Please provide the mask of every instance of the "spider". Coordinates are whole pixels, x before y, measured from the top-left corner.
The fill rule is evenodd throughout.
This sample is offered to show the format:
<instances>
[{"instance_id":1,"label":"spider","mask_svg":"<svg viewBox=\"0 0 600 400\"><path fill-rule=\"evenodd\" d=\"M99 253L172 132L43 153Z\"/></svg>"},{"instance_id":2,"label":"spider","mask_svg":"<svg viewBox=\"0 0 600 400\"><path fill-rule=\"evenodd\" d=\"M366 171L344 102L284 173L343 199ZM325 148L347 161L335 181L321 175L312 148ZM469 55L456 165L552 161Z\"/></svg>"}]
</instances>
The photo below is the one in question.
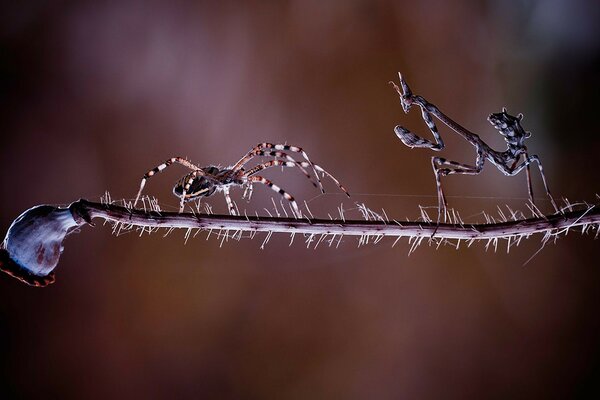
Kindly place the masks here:
<instances>
[{"instance_id":1,"label":"spider","mask_svg":"<svg viewBox=\"0 0 600 400\"><path fill-rule=\"evenodd\" d=\"M317 187L324 193L323 187L318 174L319 172L330 177L347 196L351 196L337 179L321 167L311 162L307 154L302 148L289 145L265 143L260 143L241 158L235 165L225 168L213 166L200 167L181 157L173 157L149 171L143 177L133 207L137 204L147 180L159 172L174 164L180 164L192 171L181 178L173 188L173 194L180 198L180 213L184 210L185 203L199 198L203 196L207 197L212 195L217 191L222 191L231 215L238 215L229 193L230 186L246 186L246 192L251 196L253 183L260 183L269 187L290 202L296 216L301 217L302 215L294 197L280 187L264 177L255 174L265 169L278 166L285 167L296 167ZM257 165L247 170L243 167L256 156L266 156L276 158ZM298 161L283 151L300 153L306 161ZM312 168L318 184L313 181L306 168Z\"/></svg>"},{"instance_id":2,"label":"spider","mask_svg":"<svg viewBox=\"0 0 600 400\"><path fill-rule=\"evenodd\" d=\"M403 112L408 113L413 103L421 108L422 117L435 139L435 143L429 140L418 136L401 126L396 126L394 130L399 139L408 147L427 148L437 151L444 149L444 143L433 120L432 115L442 122L476 148L477 156L474 166L461 163L434 156L431 161L436 180L438 199L438 222L442 213L446 221L447 203L441 184L441 177L453 174L461 174L476 175L482 171L485 160L489 161L507 176L514 176L526 168L527 182L530 201L534 203L533 191L530 174L530 164L536 161L545 190L556 212L558 208L549 190L540 160L537 155L529 155L524 142L532 134L522 128L521 123L523 115L519 114L515 117L509 114L504 107L500 113L493 113L489 115L488 120L492 125L504 138L507 144L507 149L503 151L495 151L476 134L469 131L448 117L435 106L420 96L414 95L400 73L398 73L402 91L394 82L390 82L400 97ZM519 163L523 154L524 160Z\"/></svg>"}]
</instances>

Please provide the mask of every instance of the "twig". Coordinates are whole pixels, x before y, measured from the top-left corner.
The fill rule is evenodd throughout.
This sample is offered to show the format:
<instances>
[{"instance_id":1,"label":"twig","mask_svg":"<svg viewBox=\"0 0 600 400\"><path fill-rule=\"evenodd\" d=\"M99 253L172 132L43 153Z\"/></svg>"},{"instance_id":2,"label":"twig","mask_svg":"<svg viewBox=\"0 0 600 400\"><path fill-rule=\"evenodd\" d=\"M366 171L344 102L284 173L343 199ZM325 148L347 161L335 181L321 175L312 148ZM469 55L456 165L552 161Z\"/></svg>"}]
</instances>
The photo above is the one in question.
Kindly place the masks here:
<instances>
[{"instance_id":1,"label":"twig","mask_svg":"<svg viewBox=\"0 0 600 400\"><path fill-rule=\"evenodd\" d=\"M92 220L97 217L130 229L136 227L149 230L164 228L171 230L176 228L195 229L207 231L255 232L279 233L304 234L314 238L318 235L372 237L414 238L417 244L424 238L468 240L469 245L475 240L488 240L497 243L497 239L519 238L537 233L554 235L576 226L600 225L600 207L596 205L568 212L531 218L481 224L451 223L436 223L431 221L407 222L391 224L380 218L365 220L300 219L279 217L240 216L168 212L149 210L129 209L120 205L92 202L81 199L64 208L46 205L34 207L26 211L13 222L0 249L0 269L30 285L44 286L54 281L53 271L58 263L65 236L73 230L84 225L94 225Z\"/></svg>"}]
</instances>

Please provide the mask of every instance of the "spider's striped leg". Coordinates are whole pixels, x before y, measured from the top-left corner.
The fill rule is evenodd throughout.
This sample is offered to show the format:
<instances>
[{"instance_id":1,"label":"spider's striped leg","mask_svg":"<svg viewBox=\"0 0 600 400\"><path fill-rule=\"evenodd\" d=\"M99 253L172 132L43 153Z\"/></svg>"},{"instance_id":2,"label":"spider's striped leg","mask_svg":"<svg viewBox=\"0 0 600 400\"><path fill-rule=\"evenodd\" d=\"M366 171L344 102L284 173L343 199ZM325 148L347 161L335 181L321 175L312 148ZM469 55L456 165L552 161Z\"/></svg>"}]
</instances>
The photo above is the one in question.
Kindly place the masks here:
<instances>
[{"instance_id":1,"label":"spider's striped leg","mask_svg":"<svg viewBox=\"0 0 600 400\"><path fill-rule=\"evenodd\" d=\"M262 170L269 168L278 166L285 167L296 167L303 171L305 175L311 182L315 187L317 187L316 183L312 180L311 176L310 176L299 162L294 161L272 160L258 165L244 172L243 176L248 177L253 175Z\"/></svg>"},{"instance_id":2,"label":"spider's striped leg","mask_svg":"<svg viewBox=\"0 0 600 400\"><path fill-rule=\"evenodd\" d=\"M237 171L251 159L259 153L262 149L271 149L279 151L289 151L299 153L306 159L312 168L315 175L317 179L317 182L321 191L324 192L322 184L315 168L313 164L309 158L307 153L303 149L299 147L290 145L274 144L265 142L257 145L251 150L243 157L232 167L232 171Z\"/></svg>"},{"instance_id":3,"label":"spider's striped leg","mask_svg":"<svg viewBox=\"0 0 600 400\"><path fill-rule=\"evenodd\" d=\"M233 202L230 196L228 187L223 187L223 191L224 195L229 211L230 215L237 215L237 213Z\"/></svg>"},{"instance_id":4,"label":"spider's striped leg","mask_svg":"<svg viewBox=\"0 0 600 400\"><path fill-rule=\"evenodd\" d=\"M242 199L246 198L248 202L250 201L253 193L253 186L251 183L247 183L243 194L242 197Z\"/></svg>"},{"instance_id":5,"label":"spider's striped leg","mask_svg":"<svg viewBox=\"0 0 600 400\"><path fill-rule=\"evenodd\" d=\"M318 184L318 188L322 191L320 192L325 193L322 183L318 174L315 166L309 158L307 153L301 148L296 146L276 144L274 147L275 150L279 150L295 152L301 154L312 168L316 178Z\"/></svg>"},{"instance_id":6,"label":"spider's striped leg","mask_svg":"<svg viewBox=\"0 0 600 400\"><path fill-rule=\"evenodd\" d=\"M187 194L192 184L198 175L204 175L204 172L199 169L192 172L182 179L187 180L182 190L182 193L180 199L180 213L184 211L185 202L190 200L198 196L188 196Z\"/></svg>"},{"instance_id":7,"label":"spider's striped leg","mask_svg":"<svg viewBox=\"0 0 600 400\"><path fill-rule=\"evenodd\" d=\"M285 153L278 151L265 151L262 149L273 149L275 145L268 143L261 143L256 146L242 157L235 165L231 167L232 174L238 171L253 158L257 156L271 156L275 157L286 158L291 161L294 161L294 159Z\"/></svg>"},{"instance_id":8,"label":"spider's striped leg","mask_svg":"<svg viewBox=\"0 0 600 400\"><path fill-rule=\"evenodd\" d=\"M350 197L350 195L347 190L334 176L317 164L313 164L316 170L322 173L327 176L332 180L333 180L336 185L349 197ZM301 164L308 164L305 162L301 162Z\"/></svg>"},{"instance_id":9,"label":"spider's striped leg","mask_svg":"<svg viewBox=\"0 0 600 400\"><path fill-rule=\"evenodd\" d=\"M309 163L305 161L300 162L296 161L273 160L265 163L260 164L245 172L244 176L248 177L253 175L261 170L275 166L296 167L310 167ZM341 190L349 197L350 197L349 193L343 185L332 175L320 166L316 164L312 164L316 170L322 173L332 179ZM310 175L306 176L310 179Z\"/></svg>"},{"instance_id":10,"label":"spider's striped leg","mask_svg":"<svg viewBox=\"0 0 600 400\"><path fill-rule=\"evenodd\" d=\"M436 180L438 199L438 223L442 214L444 215L444 222L446 222L447 214L447 202L441 184L441 177L453 174L475 175L480 173L483 168L485 159L482 152L478 151L475 167L470 165L444 159L440 157L432 157L432 165Z\"/></svg>"},{"instance_id":11,"label":"spider's striped leg","mask_svg":"<svg viewBox=\"0 0 600 400\"><path fill-rule=\"evenodd\" d=\"M274 191L278 193L291 203L293 210L297 217L302 217L302 214L293 196L286 192L281 188L273 183L269 180L263 177L259 176L252 176L247 178L249 182L258 182L266 185Z\"/></svg>"},{"instance_id":12,"label":"spider's striped leg","mask_svg":"<svg viewBox=\"0 0 600 400\"><path fill-rule=\"evenodd\" d=\"M312 178L305 168L311 166L307 163L303 164L297 161L292 157L285 153L279 151L275 151L269 152L260 151L255 155L260 156L267 155L286 159L287 163L282 160L274 160L279 162L275 164L269 164L270 162L263 163L256 166L244 172L244 176L250 176L263 169L268 168L272 166L281 166L296 167L309 179L313 186L318 187L316 183Z\"/></svg>"},{"instance_id":13,"label":"spider's striped leg","mask_svg":"<svg viewBox=\"0 0 600 400\"><path fill-rule=\"evenodd\" d=\"M435 139L435 143L427 139L421 137L411 132L407 129L399 125L394 128L394 132L405 145L411 148L429 148L436 151L441 151L444 147L444 143L432 118L430 113L424 108L422 110L422 117Z\"/></svg>"},{"instance_id":14,"label":"spider's striped leg","mask_svg":"<svg viewBox=\"0 0 600 400\"><path fill-rule=\"evenodd\" d=\"M522 170L530 165L531 163L536 162L539 170L546 193L552 205L558 214L559 210L554 200L548 187L544 172L543 171L543 167L537 155L530 155L532 156L527 156L525 160L520 165L515 168L506 171L509 176L513 176L517 174Z\"/></svg>"},{"instance_id":15,"label":"spider's striped leg","mask_svg":"<svg viewBox=\"0 0 600 400\"><path fill-rule=\"evenodd\" d=\"M148 179L158 173L170 166L174 163L180 164L194 171L200 171L199 167L195 165L187 160L181 157L174 157L167 160L163 163L152 169L145 174L142 179L139 190L137 194L134 202L133 207L134 209L139 199L143 189Z\"/></svg>"}]
</instances>

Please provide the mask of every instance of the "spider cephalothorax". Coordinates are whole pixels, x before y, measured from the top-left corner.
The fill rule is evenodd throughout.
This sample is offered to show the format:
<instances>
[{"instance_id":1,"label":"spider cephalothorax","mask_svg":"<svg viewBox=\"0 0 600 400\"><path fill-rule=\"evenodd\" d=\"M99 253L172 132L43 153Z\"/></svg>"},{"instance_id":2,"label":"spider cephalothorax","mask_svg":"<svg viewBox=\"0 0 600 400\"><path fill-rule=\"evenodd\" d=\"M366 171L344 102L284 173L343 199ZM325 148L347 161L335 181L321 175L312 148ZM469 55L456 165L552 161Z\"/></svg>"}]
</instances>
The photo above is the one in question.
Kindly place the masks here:
<instances>
[{"instance_id":1,"label":"spider cephalothorax","mask_svg":"<svg viewBox=\"0 0 600 400\"><path fill-rule=\"evenodd\" d=\"M521 125L521 121L523 118L523 114L519 114L515 117L507 113L506 108L503 108L501 113L493 113L489 115L488 120L504 137L509 146L518 147L523 146L524 141L531 136L530 132L524 130Z\"/></svg>"},{"instance_id":2,"label":"spider cephalothorax","mask_svg":"<svg viewBox=\"0 0 600 400\"><path fill-rule=\"evenodd\" d=\"M276 166L287 167L296 167L312 182L314 186L323 189L318 173L329 176L343 192L349 195L345 188L340 184L338 180L321 167L311 162L303 148L289 145L262 143L256 146L240 159L235 165L225 168L214 166L200 167L181 157L176 157L169 159L146 173L142 179L133 207L139 200L147 179L171 165L177 163L188 168L192 171L180 179L173 189L174 195L180 198L180 211L183 211L186 202L210 196L217 191L223 192L231 214L237 215L237 210L229 195L229 188L233 186L244 186L251 191L253 183L261 183L271 188L290 202L296 215L301 217L301 213L293 196L266 178L256 175L259 171ZM259 164L247 170L243 167L256 156L274 157L269 161ZM306 161L298 161L283 151L288 151L302 154ZM312 169L316 179L315 183L306 168Z\"/></svg>"},{"instance_id":3,"label":"spider cephalothorax","mask_svg":"<svg viewBox=\"0 0 600 400\"><path fill-rule=\"evenodd\" d=\"M435 142L417 135L402 126L396 126L394 130L396 134L403 143L409 147L428 148L435 151L440 151L444 149L444 144L433 118L435 117L475 147L477 155L475 165L471 165L445 159L441 157L432 157L432 166L435 174L438 196L438 219L443 214L446 219L447 203L441 186L441 177L453 174L464 174L475 175L481 173L486 160L493 164L505 175L512 176L526 168L530 200L533 202L533 194L529 170L529 165L533 162L537 163L546 193L555 209L559 211L548 188L541 163L537 155L528 155L524 141L532 135L521 127L521 121L524 115L511 116L504 107L500 113L493 113L488 118L489 122L502 134L509 147L504 151L495 151L476 134L468 130L447 116L434 105L420 96L413 94L400 73L400 86L390 82L400 96L401 104L405 113L408 113L412 105L418 105L421 109L423 119L434 137ZM520 160L523 155L525 160Z\"/></svg>"}]
</instances>

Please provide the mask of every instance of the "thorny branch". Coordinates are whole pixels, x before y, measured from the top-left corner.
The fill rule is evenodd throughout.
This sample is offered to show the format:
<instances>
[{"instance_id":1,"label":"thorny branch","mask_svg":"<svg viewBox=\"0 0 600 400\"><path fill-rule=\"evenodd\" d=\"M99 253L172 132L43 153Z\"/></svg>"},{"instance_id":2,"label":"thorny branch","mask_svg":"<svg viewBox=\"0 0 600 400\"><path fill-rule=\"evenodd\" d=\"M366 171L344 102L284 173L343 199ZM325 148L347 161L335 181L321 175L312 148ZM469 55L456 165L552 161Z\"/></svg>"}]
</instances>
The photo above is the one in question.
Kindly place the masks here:
<instances>
[{"instance_id":1,"label":"thorny branch","mask_svg":"<svg viewBox=\"0 0 600 400\"><path fill-rule=\"evenodd\" d=\"M149 210L134 209L111 203L97 203L82 199L65 208L44 205L31 208L14 221L9 230L0 250L0 269L30 285L44 286L54 281L53 271L58 263L65 236L76 228L85 225L94 225L92 219L99 218L112 223L114 232L136 229L142 234L164 228L170 231L177 228L186 229L186 241L193 231L215 233L224 240L229 238L239 240L242 232L249 232L253 236L258 232L267 232L263 246L273 233L288 233L294 241L295 235L303 235L308 246L316 247L323 242L338 245L344 236L359 236L359 245L378 242L386 237L396 238L394 245L403 237L409 238L411 253L426 239L439 245L448 243L458 247L463 239L469 247L474 241L487 240L486 249L491 245L497 248L499 239L507 240L507 249L533 234L544 233L543 243L567 233L573 227L581 227L582 234L596 229L596 238L599 234L600 216L600 206L585 204L575 206L568 203L556 214L546 217L534 207L529 207L533 217L526 218L524 214L509 209L505 212L499 208L499 217L486 216L487 223L464 223L457 214L451 223L435 223L422 209L422 221L401 222L384 217L361 205L364 220L346 220L340 211L340 219L313 219L305 218L242 216L165 212L156 207Z\"/></svg>"},{"instance_id":2,"label":"thorny branch","mask_svg":"<svg viewBox=\"0 0 600 400\"><path fill-rule=\"evenodd\" d=\"M551 216L542 216L521 220L509 220L495 223L475 224L420 222L406 222L378 220L356 220L348 221L320 219L219 215L200 215L189 213L131 210L125 207L111 204L92 203L86 200L81 200L71 205L69 209L74 210L86 220L98 218L132 227L151 228L183 228L207 230L219 230L261 232L358 236L426 237L450 239L486 239L543 232L552 229L567 229L577 226L600 223L600 206L591 206L583 210L571 211Z\"/></svg>"}]
</instances>

